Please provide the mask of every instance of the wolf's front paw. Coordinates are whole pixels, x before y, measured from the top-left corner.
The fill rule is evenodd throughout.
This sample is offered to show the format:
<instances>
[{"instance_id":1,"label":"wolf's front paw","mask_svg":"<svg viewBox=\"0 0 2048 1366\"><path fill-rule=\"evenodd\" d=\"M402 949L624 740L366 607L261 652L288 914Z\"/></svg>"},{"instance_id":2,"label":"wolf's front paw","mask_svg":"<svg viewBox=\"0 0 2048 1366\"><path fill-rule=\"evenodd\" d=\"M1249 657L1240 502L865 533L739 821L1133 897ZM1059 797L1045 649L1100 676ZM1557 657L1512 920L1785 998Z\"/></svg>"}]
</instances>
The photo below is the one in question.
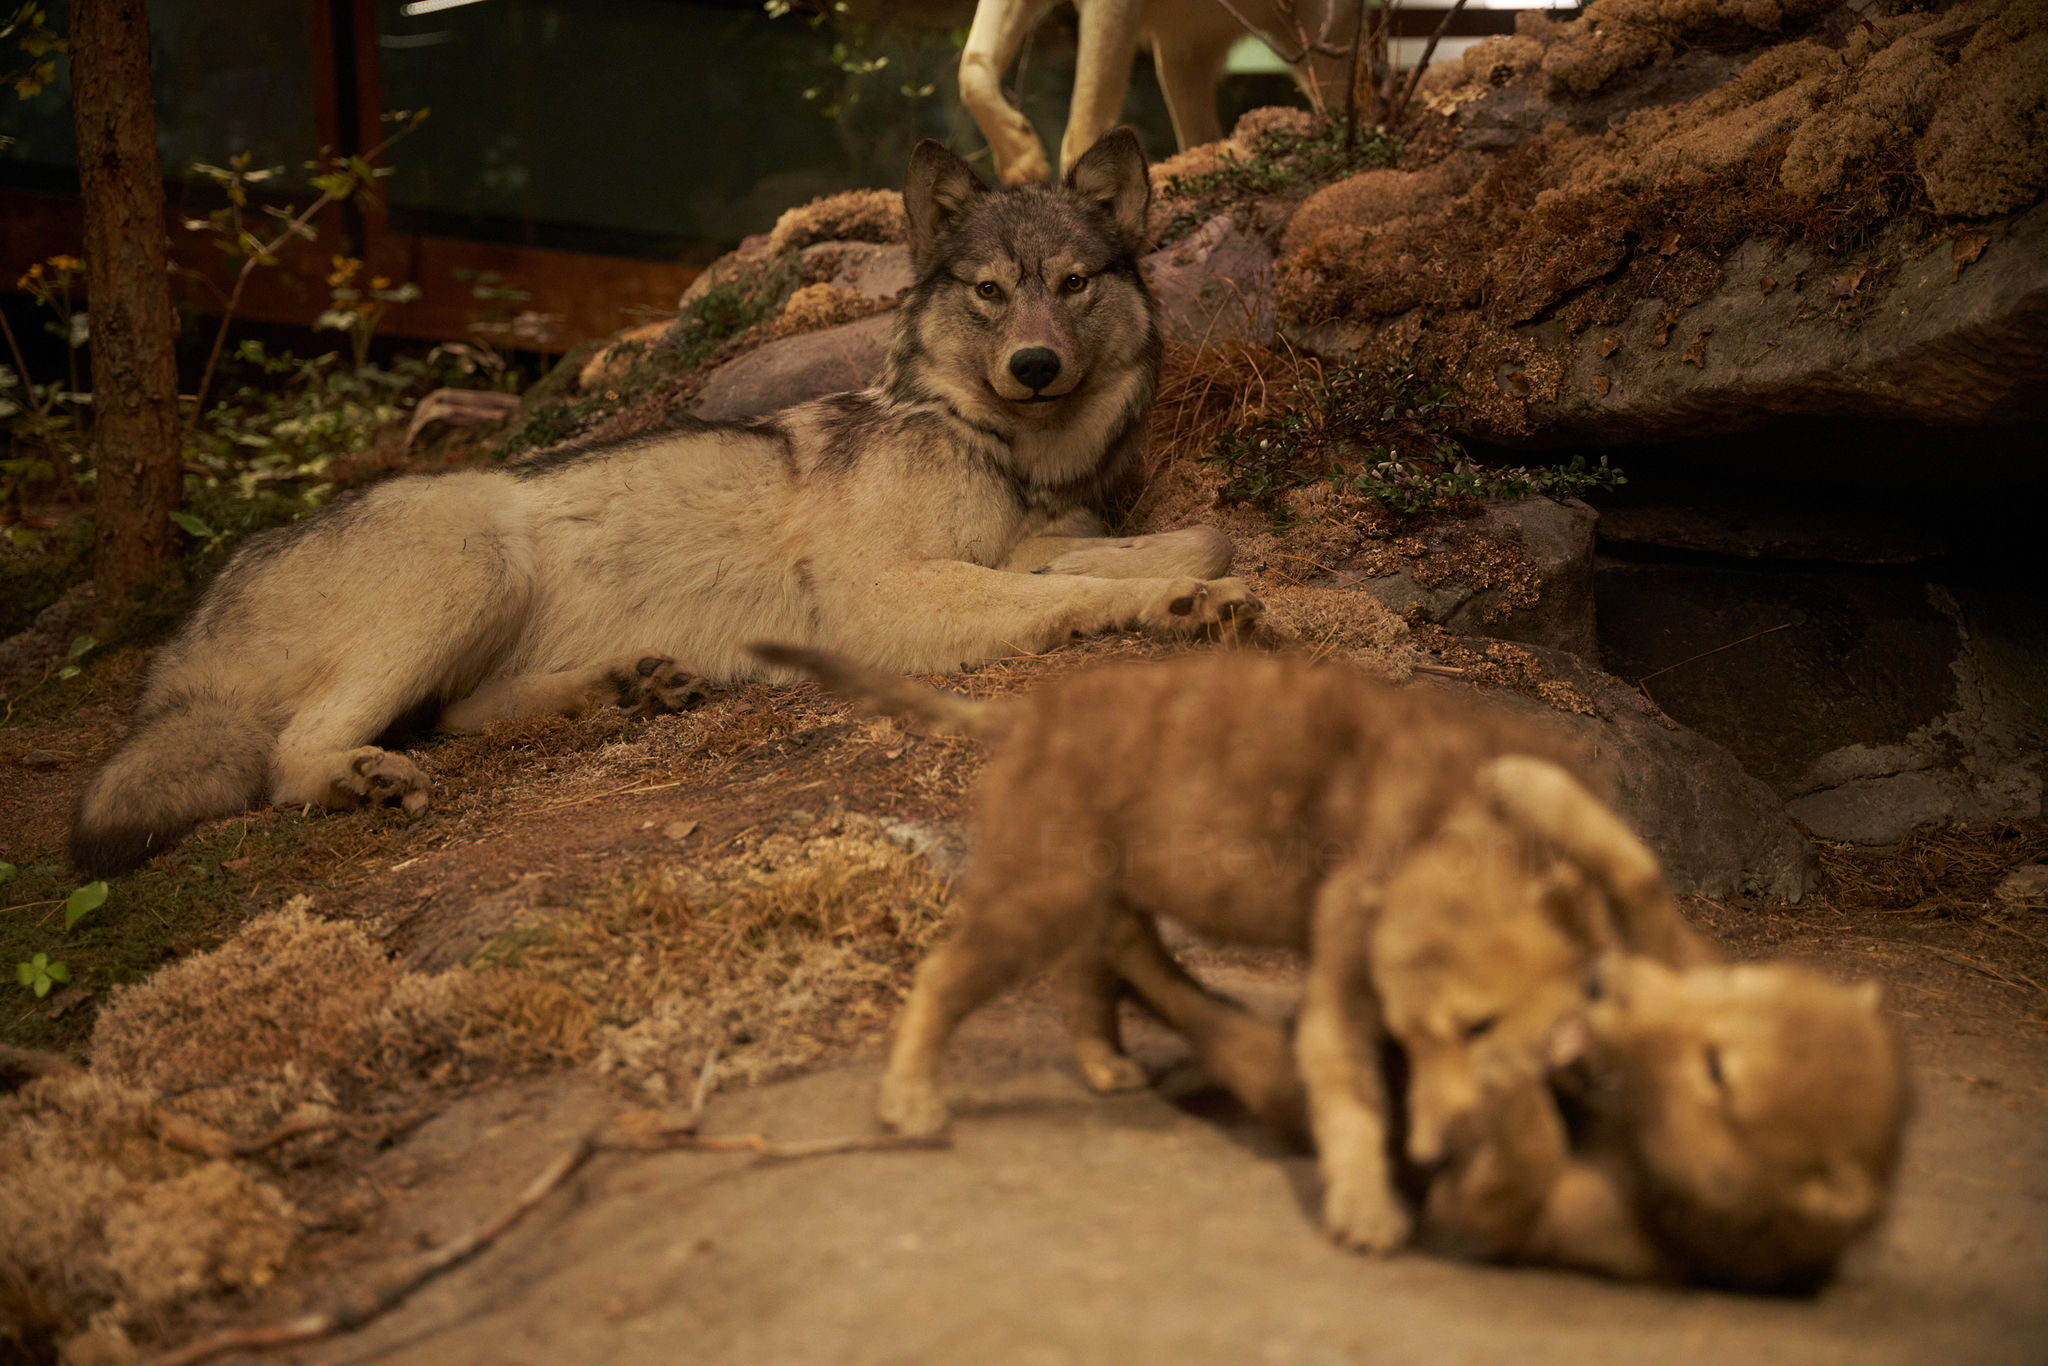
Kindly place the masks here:
<instances>
[{"instance_id":1,"label":"wolf's front paw","mask_svg":"<svg viewBox=\"0 0 2048 1366\"><path fill-rule=\"evenodd\" d=\"M1322 1214L1327 1233L1341 1245L1375 1254L1390 1252L1406 1242L1411 1232L1411 1218L1385 1179L1366 1179L1341 1172L1327 1173Z\"/></svg>"},{"instance_id":2,"label":"wolf's front paw","mask_svg":"<svg viewBox=\"0 0 2048 1366\"><path fill-rule=\"evenodd\" d=\"M1263 612L1263 604L1239 578L1222 578L1209 580L1191 580L1171 590L1169 597L1150 608L1141 624L1144 629L1156 633L1212 639L1234 636L1249 628Z\"/></svg>"},{"instance_id":3,"label":"wolf's front paw","mask_svg":"<svg viewBox=\"0 0 2048 1366\"><path fill-rule=\"evenodd\" d=\"M365 746L349 752L342 772L330 784L327 805L341 810L397 802L410 817L422 815L430 805L430 781L410 759L373 746Z\"/></svg>"},{"instance_id":4,"label":"wolf's front paw","mask_svg":"<svg viewBox=\"0 0 2048 1366\"><path fill-rule=\"evenodd\" d=\"M877 1102L877 1114L884 1125L906 1138L932 1137L944 1131L950 1121L950 1113L932 1085L925 1080L907 1081L885 1075L881 1084Z\"/></svg>"},{"instance_id":5,"label":"wolf's front paw","mask_svg":"<svg viewBox=\"0 0 2048 1366\"><path fill-rule=\"evenodd\" d=\"M651 654L631 657L613 664L607 675L617 694L617 705L622 709L645 717L692 710L703 704L709 693L702 679L678 665L672 657Z\"/></svg>"},{"instance_id":6,"label":"wolf's front paw","mask_svg":"<svg viewBox=\"0 0 2048 1366\"><path fill-rule=\"evenodd\" d=\"M1076 1043L1077 1061L1087 1085L1097 1093L1115 1093L1141 1089L1149 1085L1149 1078L1143 1066L1134 1059L1097 1041L1083 1040Z\"/></svg>"}]
</instances>

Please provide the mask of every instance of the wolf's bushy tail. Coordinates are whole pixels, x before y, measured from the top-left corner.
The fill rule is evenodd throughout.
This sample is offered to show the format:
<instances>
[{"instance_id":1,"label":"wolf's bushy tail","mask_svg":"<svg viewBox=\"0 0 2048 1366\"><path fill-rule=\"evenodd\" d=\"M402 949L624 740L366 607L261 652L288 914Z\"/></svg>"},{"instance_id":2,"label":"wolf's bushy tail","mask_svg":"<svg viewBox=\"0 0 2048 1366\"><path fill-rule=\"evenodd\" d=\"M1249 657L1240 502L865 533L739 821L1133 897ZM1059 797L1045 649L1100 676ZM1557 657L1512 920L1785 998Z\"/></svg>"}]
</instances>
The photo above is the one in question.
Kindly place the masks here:
<instances>
[{"instance_id":1,"label":"wolf's bushy tail","mask_svg":"<svg viewBox=\"0 0 2048 1366\"><path fill-rule=\"evenodd\" d=\"M129 739L89 780L76 811L70 843L72 862L93 878L124 873L171 847L200 820L244 810L263 792L278 727L245 700L225 694L176 694L142 719Z\"/></svg>"},{"instance_id":2,"label":"wolf's bushy tail","mask_svg":"<svg viewBox=\"0 0 2048 1366\"><path fill-rule=\"evenodd\" d=\"M875 670L828 652L777 643L757 642L746 647L753 655L766 663L807 673L832 692L927 731L989 737L999 729L1000 708L946 691L928 688L904 678Z\"/></svg>"}]
</instances>

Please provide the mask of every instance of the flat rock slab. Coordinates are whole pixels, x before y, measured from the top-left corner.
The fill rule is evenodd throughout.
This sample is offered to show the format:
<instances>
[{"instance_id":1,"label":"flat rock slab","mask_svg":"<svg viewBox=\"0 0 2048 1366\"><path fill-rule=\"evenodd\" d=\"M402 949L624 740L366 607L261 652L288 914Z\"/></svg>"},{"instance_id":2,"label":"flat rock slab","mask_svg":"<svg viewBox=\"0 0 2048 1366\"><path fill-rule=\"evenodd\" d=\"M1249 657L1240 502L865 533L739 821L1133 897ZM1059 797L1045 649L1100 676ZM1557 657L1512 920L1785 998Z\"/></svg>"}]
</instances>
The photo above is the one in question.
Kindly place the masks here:
<instances>
[{"instance_id":1,"label":"flat rock slab","mask_svg":"<svg viewBox=\"0 0 2048 1366\"><path fill-rule=\"evenodd\" d=\"M1313 1166L1242 1123L1198 1118L1151 1090L1107 1099L1085 1094L1066 1059L1054 1005L1036 993L999 1002L969 1021L954 1049L946 1085L960 1115L950 1150L865 1154L763 1166L742 1155L601 1156L495 1245L347 1339L295 1350L298 1366L469 1366L569 1362L664 1366L677 1362L850 1366L916 1363L1280 1363L1284 1366L1616 1362L1682 1366L1904 1366L1938 1360L1997 1366L2037 1363L2047 1334L2048 1093L2026 1083L2041 1067L2004 1057L1989 1039L1941 1035L1916 1048L1920 1116L1909 1133L1895 1214L1831 1289L1808 1301L1622 1285L1565 1273L1483 1267L1413 1253L1375 1261L1338 1250L1316 1228ZM605 1097L587 1083L559 1080L462 1100L386 1155L395 1198L369 1234L396 1252L453 1238L501 1209L604 1110ZM713 1100L705 1130L802 1139L867 1132L876 1066L866 1063ZM1138 1034L1139 1052L1158 1066L1175 1046ZM315 1303L344 1287L313 1287Z\"/></svg>"},{"instance_id":2,"label":"flat rock slab","mask_svg":"<svg viewBox=\"0 0 2048 1366\"><path fill-rule=\"evenodd\" d=\"M708 421L743 421L763 416L815 398L861 388L875 380L885 359L896 315L890 311L831 328L770 342L740 356L713 372L693 404L693 414Z\"/></svg>"},{"instance_id":3,"label":"flat rock slab","mask_svg":"<svg viewBox=\"0 0 2048 1366\"><path fill-rule=\"evenodd\" d=\"M1794 414L1919 421L1936 426L2025 423L2048 418L2048 202L2015 217L1953 229L1928 242L1885 241L1859 255L1822 262L1805 248L1751 240L1729 255L1721 287L1695 307L1673 311L1666 344L1655 345L1667 318L1665 301L1645 298L1617 328L1588 328L1575 342L1566 388L1555 400L1528 404L1529 435L1514 439L1540 445L1582 440L1605 444L1743 430ZM1959 265L1957 252L1981 235L1982 256ZM1620 340L1612 355L1600 355L1611 337ZM1608 393L1598 393L1595 376L1607 379ZM1901 258L1896 269L1882 269L1879 262Z\"/></svg>"}]
</instances>

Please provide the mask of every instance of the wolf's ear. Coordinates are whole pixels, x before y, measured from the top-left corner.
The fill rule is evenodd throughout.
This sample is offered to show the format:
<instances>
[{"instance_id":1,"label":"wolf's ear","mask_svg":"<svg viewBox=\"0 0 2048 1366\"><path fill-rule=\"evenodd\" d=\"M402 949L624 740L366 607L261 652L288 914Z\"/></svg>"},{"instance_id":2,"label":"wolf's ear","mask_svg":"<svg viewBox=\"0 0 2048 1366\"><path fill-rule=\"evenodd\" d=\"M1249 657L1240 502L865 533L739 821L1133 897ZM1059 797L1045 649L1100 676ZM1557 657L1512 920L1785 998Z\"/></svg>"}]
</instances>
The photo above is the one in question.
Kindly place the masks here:
<instances>
[{"instance_id":1,"label":"wolf's ear","mask_svg":"<svg viewBox=\"0 0 2048 1366\"><path fill-rule=\"evenodd\" d=\"M914 147L906 179L904 204L913 256L921 269L927 264L933 245L960 212L987 189L969 165L937 140L923 138Z\"/></svg>"},{"instance_id":2,"label":"wolf's ear","mask_svg":"<svg viewBox=\"0 0 2048 1366\"><path fill-rule=\"evenodd\" d=\"M1086 200L1101 206L1110 218L1124 244L1134 252L1142 248L1152 189L1146 159L1135 131L1128 127L1117 127L1105 134L1074 163L1065 180L1069 188Z\"/></svg>"}]
</instances>

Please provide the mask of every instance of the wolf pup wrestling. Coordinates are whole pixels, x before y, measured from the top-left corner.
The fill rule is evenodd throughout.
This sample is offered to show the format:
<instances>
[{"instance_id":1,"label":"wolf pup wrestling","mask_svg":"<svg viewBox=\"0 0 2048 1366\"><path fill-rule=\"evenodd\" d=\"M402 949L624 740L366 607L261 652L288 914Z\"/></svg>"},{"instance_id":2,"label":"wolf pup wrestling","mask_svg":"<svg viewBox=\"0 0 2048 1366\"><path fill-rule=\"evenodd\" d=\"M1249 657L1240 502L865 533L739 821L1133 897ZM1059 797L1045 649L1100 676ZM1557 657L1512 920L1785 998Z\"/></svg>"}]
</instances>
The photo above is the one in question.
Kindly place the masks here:
<instances>
[{"instance_id":1,"label":"wolf pup wrestling","mask_svg":"<svg viewBox=\"0 0 2048 1366\"><path fill-rule=\"evenodd\" d=\"M992 190L940 143L922 141L911 156L904 201L917 279L901 302L891 351L877 385L739 425L695 424L618 444L561 449L500 470L397 478L306 522L255 538L231 560L151 669L129 739L88 783L74 824L72 860L92 877L122 872L163 851L199 820L235 813L265 794L277 804L428 806L428 778L408 759L372 743L397 719L431 710L447 730L610 703L653 710L692 704L701 682L798 675L760 667L743 643L774 638L838 652L881 670L933 673L1119 628L1186 634L1248 623L1260 604L1227 570L1231 546L1210 528L1106 541L1108 520L1138 475L1161 343L1138 265L1151 189L1137 136L1118 128L1085 153L1062 184Z\"/></svg>"}]
</instances>

